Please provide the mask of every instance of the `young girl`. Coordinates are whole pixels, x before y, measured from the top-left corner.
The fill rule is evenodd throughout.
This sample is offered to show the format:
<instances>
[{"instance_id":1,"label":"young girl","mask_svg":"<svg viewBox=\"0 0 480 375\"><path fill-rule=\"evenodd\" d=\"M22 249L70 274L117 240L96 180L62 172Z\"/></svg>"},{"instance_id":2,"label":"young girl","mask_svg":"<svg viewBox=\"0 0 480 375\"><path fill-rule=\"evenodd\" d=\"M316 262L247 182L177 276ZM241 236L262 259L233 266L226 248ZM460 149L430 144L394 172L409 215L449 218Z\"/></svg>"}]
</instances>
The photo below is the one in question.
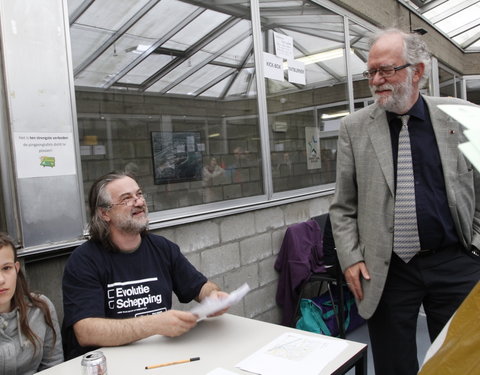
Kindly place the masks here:
<instances>
[{"instance_id":1,"label":"young girl","mask_svg":"<svg viewBox=\"0 0 480 375\"><path fill-rule=\"evenodd\" d=\"M13 242L5 233L0 233L0 374L10 375L33 374L46 368L51 367L63 361L63 353L59 326L54 306L48 298L42 295L31 294L28 289L27 283L18 260Z\"/></svg>"}]
</instances>

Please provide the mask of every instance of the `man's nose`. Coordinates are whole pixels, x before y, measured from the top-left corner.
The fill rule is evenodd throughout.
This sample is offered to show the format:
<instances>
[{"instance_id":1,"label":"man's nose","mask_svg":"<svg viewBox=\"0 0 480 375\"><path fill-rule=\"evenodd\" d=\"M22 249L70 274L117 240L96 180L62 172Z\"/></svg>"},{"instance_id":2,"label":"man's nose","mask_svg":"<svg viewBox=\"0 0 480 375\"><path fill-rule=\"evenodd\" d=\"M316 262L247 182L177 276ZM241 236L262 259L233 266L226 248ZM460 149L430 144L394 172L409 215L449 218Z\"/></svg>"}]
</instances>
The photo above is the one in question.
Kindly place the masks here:
<instances>
[{"instance_id":1,"label":"man's nose","mask_svg":"<svg viewBox=\"0 0 480 375\"><path fill-rule=\"evenodd\" d=\"M372 84L376 86L385 82L385 78L381 75L379 71L378 72L377 70L370 80Z\"/></svg>"},{"instance_id":2,"label":"man's nose","mask_svg":"<svg viewBox=\"0 0 480 375\"><path fill-rule=\"evenodd\" d=\"M134 206L139 207L141 207L145 205L146 204L145 200L143 196L135 196Z\"/></svg>"}]
</instances>

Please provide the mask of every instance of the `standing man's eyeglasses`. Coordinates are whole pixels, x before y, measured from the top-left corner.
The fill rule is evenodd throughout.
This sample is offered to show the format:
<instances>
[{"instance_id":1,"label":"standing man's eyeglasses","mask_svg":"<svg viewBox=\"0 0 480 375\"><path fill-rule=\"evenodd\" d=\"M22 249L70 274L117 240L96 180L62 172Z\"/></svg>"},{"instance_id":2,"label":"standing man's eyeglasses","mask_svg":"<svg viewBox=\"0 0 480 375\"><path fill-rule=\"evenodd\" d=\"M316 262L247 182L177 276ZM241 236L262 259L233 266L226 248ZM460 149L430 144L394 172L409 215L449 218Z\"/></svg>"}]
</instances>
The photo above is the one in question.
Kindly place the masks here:
<instances>
[{"instance_id":1,"label":"standing man's eyeglasses","mask_svg":"<svg viewBox=\"0 0 480 375\"><path fill-rule=\"evenodd\" d=\"M372 79L378 71L381 77L389 77L393 76L396 72L396 71L404 69L412 65L412 64L408 63L403 65L394 67L381 67L377 69L373 69L367 70L363 72L363 76L368 79Z\"/></svg>"}]
</instances>

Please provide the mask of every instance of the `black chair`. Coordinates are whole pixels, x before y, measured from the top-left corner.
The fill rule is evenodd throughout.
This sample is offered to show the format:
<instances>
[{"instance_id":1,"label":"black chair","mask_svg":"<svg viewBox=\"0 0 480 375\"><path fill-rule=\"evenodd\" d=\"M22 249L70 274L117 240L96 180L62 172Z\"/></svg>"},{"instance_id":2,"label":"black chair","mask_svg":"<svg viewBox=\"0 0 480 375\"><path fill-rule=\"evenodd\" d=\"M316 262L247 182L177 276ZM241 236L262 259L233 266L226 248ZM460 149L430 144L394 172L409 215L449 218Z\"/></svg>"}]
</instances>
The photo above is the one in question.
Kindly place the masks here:
<instances>
[{"instance_id":1,"label":"black chair","mask_svg":"<svg viewBox=\"0 0 480 375\"><path fill-rule=\"evenodd\" d=\"M345 283L340 265L336 253L329 213L311 218L319 223L318 224L322 231L323 240L323 248L326 271L318 273L312 273L311 276L302 283L299 290L299 297L294 316L293 326L295 326L300 313L300 303L305 294L308 284L319 283L315 296L319 296L322 293L325 283L331 300L339 330L339 337L345 338L345 329L344 325L345 321L345 300L344 289ZM338 297L338 302L334 297L332 288L336 288Z\"/></svg>"}]
</instances>

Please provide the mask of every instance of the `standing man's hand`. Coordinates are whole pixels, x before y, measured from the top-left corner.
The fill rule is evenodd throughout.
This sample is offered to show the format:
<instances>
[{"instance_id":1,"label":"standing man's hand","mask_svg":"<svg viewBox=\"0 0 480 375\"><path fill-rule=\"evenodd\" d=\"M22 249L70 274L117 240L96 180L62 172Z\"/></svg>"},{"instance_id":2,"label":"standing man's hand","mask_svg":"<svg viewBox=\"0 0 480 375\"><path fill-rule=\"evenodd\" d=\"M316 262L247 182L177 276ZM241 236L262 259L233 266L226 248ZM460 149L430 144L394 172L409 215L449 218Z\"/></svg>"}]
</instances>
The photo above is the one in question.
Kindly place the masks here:
<instances>
[{"instance_id":1,"label":"standing man's hand","mask_svg":"<svg viewBox=\"0 0 480 375\"><path fill-rule=\"evenodd\" d=\"M363 300L363 291L361 281L361 277L367 280L370 280L370 276L364 262L360 262L353 265L346 269L345 273L344 273L346 281L356 300Z\"/></svg>"}]
</instances>

